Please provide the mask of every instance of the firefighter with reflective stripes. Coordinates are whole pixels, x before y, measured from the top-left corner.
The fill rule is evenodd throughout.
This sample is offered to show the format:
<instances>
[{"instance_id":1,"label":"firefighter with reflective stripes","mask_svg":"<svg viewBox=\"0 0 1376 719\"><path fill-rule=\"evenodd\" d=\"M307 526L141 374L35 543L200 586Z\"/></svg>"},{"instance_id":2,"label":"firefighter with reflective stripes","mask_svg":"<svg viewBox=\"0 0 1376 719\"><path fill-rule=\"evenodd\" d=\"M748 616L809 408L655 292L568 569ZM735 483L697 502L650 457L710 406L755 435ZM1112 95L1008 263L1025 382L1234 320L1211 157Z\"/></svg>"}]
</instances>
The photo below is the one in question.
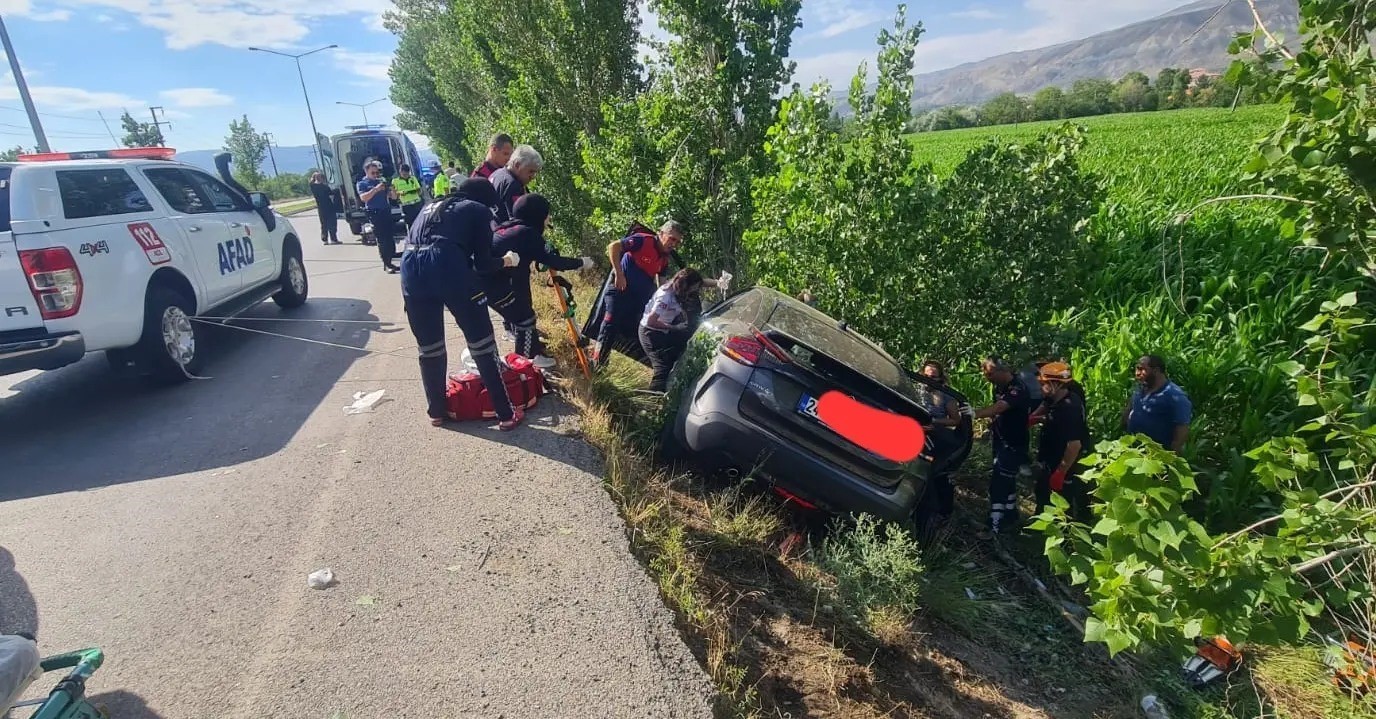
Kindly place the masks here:
<instances>
[{"instance_id":1,"label":"firefighter with reflective stripes","mask_svg":"<svg viewBox=\"0 0 1376 719\"><path fill-rule=\"evenodd\" d=\"M658 234L639 222L633 223L626 237L608 244L608 255L615 277L605 293L602 303L604 315L597 339L598 343L594 361L598 364L604 364L619 341L638 342L638 326L646 307L659 285L659 278L666 275L671 252L682 243L684 229L680 223L670 220L663 225Z\"/></svg>"},{"instance_id":2,"label":"firefighter with reflective stripes","mask_svg":"<svg viewBox=\"0 0 1376 719\"><path fill-rule=\"evenodd\" d=\"M991 442L993 454L993 467L989 491L991 532L1016 531L1019 519L1018 499L1016 482L1019 472L1029 461L1029 434L1028 419L1032 408L1028 389L1003 359L992 356L982 361L982 373L992 386L992 404L980 409L966 408L967 415L977 419L991 419Z\"/></svg>"},{"instance_id":3,"label":"firefighter with reflective stripes","mask_svg":"<svg viewBox=\"0 0 1376 719\"><path fill-rule=\"evenodd\" d=\"M502 431L514 429L525 419L523 410L512 406L502 380L496 342L488 312L482 277L520 263L514 253L499 259L492 254L491 206L496 203L495 191L487 180L471 179L462 183L455 195L425 207L408 234L406 249L401 262L401 282L408 322L419 347L421 377L427 401L427 413L433 426L441 426L449 416L446 397L448 365L443 310L448 309L461 329L480 376L490 396Z\"/></svg>"}]
</instances>

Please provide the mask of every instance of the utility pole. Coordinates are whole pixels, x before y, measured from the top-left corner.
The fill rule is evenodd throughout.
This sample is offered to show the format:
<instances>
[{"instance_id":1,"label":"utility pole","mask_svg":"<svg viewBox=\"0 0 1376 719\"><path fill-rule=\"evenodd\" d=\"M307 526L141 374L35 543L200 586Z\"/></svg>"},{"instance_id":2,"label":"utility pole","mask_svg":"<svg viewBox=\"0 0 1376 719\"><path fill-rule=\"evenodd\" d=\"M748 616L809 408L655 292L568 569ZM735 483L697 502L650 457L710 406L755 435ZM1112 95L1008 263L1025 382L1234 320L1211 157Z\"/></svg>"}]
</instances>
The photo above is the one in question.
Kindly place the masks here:
<instances>
[{"instance_id":1,"label":"utility pole","mask_svg":"<svg viewBox=\"0 0 1376 719\"><path fill-rule=\"evenodd\" d=\"M301 58L326 50L337 48L336 43L303 53L291 54L263 48L249 46L248 50L268 53L293 59L297 69L312 131L311 142L315 150L318 165L317 170L324 171L324 160L319 141L320 136L316 127L300 62Z\"/></svg>"},{"instance_id":2,"label":"utility pole","mask_svg":"<svg viewBox=\"0 0 1376 719\"><path fill-rule=\"evenodd\" d=\"M160 106L153 106L149 108L153 120L152 124L156 132L159 139L159 145L165 147L166 145L165 136L161 129L161 125L166 125L170 129L172 123L158 120L157 112L165 109Z\"/></svg>"},{"instance_id":3,"label":"utility pole","mask_svg":"<svg viewBox=\"0 0 1376 719\"><path fill-rule=\"evenodd\" d=\"M273 151L272 138L270 133L263 133L263 138L267 145L267 149L269 154L274 174L274 177L280 177L275 159L275 155Z\"/></svg>"},{"instance_id":4,"label":"utility pole","mask_svg":"<svg viewBox=\"0 0 1376 719\"><path fill-rule=\"evenodd\" d=\"M37 112L30 95L28 87L22 73L18 59L2 19L0 19L0 40L9 59L10 67L16 83L17 89L28 116L35 139L37 152L46 153L51 151Z\"/></svg>"}]
</instances>

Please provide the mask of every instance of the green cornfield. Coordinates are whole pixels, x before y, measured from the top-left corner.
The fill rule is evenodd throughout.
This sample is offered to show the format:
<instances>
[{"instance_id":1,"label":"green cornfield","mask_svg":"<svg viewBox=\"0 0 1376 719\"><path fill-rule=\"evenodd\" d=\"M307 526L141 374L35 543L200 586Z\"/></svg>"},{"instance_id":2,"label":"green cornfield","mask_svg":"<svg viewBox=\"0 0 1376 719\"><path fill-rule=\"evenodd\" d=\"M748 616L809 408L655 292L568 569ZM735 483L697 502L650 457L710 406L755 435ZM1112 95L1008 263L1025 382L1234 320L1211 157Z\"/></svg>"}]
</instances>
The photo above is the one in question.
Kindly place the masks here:
<instances>
[{"instance_id":1,"label":"green cornfield","mask_svg":"<svg viewBox=\"0 0 1376 719\"><path fill-rule=\"evenodd\" d=\"M1205 506L1195 508L1215 527L1233 526L1264 508L1265 496L1248 477L1244 454L1274 434L1289 433L1294 400L1278 364L1302 344L1301 327L1333 293L1332 286L1354 280L1327 271L1318 279L1321 256L1296 249L1293 242L1281 237L1276 206L1268 202L1228 201L1189 211L1211 198L1256 192L1242 177L1257 140L1279 125L1283 110L1276 106L1257 106L1231 111L1210 109L1107 116L1079 121L1088 129L1088 144L1079 157L1081 168L1103 183L1107 196L1088 228L1094 264L1081 306L1058 311L1054 324L1067 338L1064 352L1087 391L1097 437L1116 436L1133 379L1131 369L1137 357L1148 352L1166 357L1172 378L1189 393L1196 408L1188 457L1208 484ZM949 174L971 150L992 139L1016 143L1037 137L1061 123L1031 124L922 134L911 137L920 157L939 174ZM968 376L962 382L982 396L987 392Z\"/></svg>"}]
</instances>

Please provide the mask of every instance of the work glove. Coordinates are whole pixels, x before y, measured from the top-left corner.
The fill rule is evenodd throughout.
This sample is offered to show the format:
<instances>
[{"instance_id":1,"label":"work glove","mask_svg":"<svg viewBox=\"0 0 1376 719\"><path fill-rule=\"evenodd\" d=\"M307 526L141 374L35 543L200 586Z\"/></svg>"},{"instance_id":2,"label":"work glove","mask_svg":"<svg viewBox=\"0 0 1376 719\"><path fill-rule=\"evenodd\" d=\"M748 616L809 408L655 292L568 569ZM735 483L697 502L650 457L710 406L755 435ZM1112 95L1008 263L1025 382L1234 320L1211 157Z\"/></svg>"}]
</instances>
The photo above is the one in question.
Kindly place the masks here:
<instances>
[{"instance_id":1,"label":"work glove","mask_svg":"<svg viewBox=\"0 0 1376 719\"><path fill-rule=\"evenodd\" d=\"M591 257L585 256L581 258L582 262L582 270L590 270L595 268L595 260Z\"/></svg>"},{"instance_id":2,"label":"work glove","mask_svg":"<svg viewBox=\"0 0 1376 719\"><path fill-rule=\"evenodd\" d=\"M1067 470L1059 467L1051 473L1049 480L1050 489L1054 492L1061 493L1064 486L1067 475Z\"/></svg>"},{"instance_id":3,"label":"work glove","mask_svg":"<svg viewBox=\"0 0 1376 719\"><path fill-rule=\"evenodd\" d=\"M723 292L729 291L731 281L733 277L729 272L723 271L718 279L716 280L718 288Z\"/></svg>"},{"instance_id":4,"label":"work glove","mask_svg":"<svg viewBox=\"0 0 1376 719\"><path fill-rule=\"evenodd\" d=\"M974 420L976 415L976 411L974 407L969 405L966 405L960 408L960 413L969 419Z\"/></svg>"},{"instance_id":5,"label":"work glove","mask_svg":"<svg viewBox=\"0 0 1376 719\"><path fill-rule=\"evenodd\" d=\"M514 251L509 251L502 256L503 266L508 268L517 266L520 262L520 255Z\"/></svg>"}]
</instances>

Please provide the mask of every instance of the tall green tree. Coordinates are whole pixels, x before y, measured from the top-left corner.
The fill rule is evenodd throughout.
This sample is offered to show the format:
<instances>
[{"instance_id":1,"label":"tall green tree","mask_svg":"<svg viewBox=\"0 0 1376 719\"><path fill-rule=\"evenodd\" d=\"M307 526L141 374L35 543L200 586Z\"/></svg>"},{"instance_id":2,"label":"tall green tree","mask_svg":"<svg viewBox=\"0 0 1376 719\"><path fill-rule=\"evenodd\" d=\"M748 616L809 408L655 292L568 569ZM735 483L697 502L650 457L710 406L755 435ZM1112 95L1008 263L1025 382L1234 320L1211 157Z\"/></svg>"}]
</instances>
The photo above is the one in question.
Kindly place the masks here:
<instances>
[{"instance_id":1,"label":"tall green tree","mask_svg":"<svg viewBox=\"0 0 1376 719\"><path fill-rule=\"evenodd\" d=\"M267 139L253 127L245 114L239 120L231 121L223 149L231 154L234 177L243 185L251 189L257 189L263 186L266 178L261 169L261 165L267 153Z\"/></svg>"},{"instance_id":2,"label":"tall green tree","mask_svg":"<svg viewBox=\"0 0 1376 719\"><path fill-rule=\"evenodd\" d=\"M1024 122L1030 119L1030 109L1027 101L1016 93L1007 92L994 97L982 106L980 110L980 123L984 125L1000 125Z\"/></svg>"},{"instance_id":3,"label":"tall green tree","mask_svg":"<svg viewBox=\"0 0 1376 719\"><path fill-rule=\"evenodd\" d=\"M1147 76L1140 72L1133 72L1123 77L1116 85L1113 97L1115 105L1123 112L1142 112L1156 110L1158 105L1158 97Z\"/></svg>"},{"instance_id":4,"label":"tall green tree","mask_svg":"<svg viewBox=\"0 0 1376 719\"><path fill-rule=\"evenodd\" d=\"M1155 86L1159 100L1159 108L1164 109L1175 109L1187 106L1190 102L1188 93L1192 80L1189 70L1174 68L1164 68L1158 74Z\"/></svg>"},{"instance_id":5,"label":"tall green tree","mask_svg":"<svg viewBox=\"0 0 1376 719\"><path fill-rule=\"evenodd\" d=\"M163 146L165 141L159 127L152 123L144 123L137 121L126 109L121 116L121 124L125 134L121 142L127 148Z\"/></svg>"},{"instance_id":6,"label":"tall green tree","mask_svg":"<svg viewBox=\"0 0 1376 719\"><path fill-rule=\"evenodd\" d=\"M15 147L1 151L0 152L0 162L12 162L16 161L19 155L32 152L22 146L15 146Z\"/></svg>"},{"instance_id":7,"label":"tall green tree","mask_svg":"<svg viewBox=\"0 0 1376 719\"><path fill-rule=\"evenodd\" d=\"M604 105L604 124L599 134L584 133L585 171L581 181L599 209L593 220L604 233L621 233L631 219L676 219L687 222L692 238L684 251L701 265L739 268L740 238L751 219L750 184L753 178L769 172L770 162L765 149L766 132L774 120L779 89L789 80L793 66L787 59L801 0L652 0L650 6L672 38L660 48L660 61L650 67L651 85L631 103Z\"/></svg>"},{"instance_id":8,"label":"tall green tree","mask_svg":"<svg viewBox=\"0 0 1376 719\"><path fill-rule=\"evenodd\" d=\"M1034 120L1054 120L1065 119L1067 115L1066 99L1064 91L1058 86L1048 86L1035 93L1032 99L1030 110Z\"/></svg>"},{"instance_id":9,"label":"tall green tree","mask_svg":"<svg viewBox=\"0 0 1376 719\"><path fill-rule=\"evenodd\" d=\"M1081 79L1074 83L1067 97L1067 116L1072 117L1081 117L1102 115L1114 112L1116 108L1114 97L1116 89L1114 83L1103 79Z\"/></svg>"},{"instance_id":10,"label":"tall green tree","mask_svg":"<svg viewBox=\"0 0 1376 719\"><path fill-rule=\"evenodd\" d=\"M401 0L386 22L401 37L391 73L398 83L392 94L408 123L435 130L448 153L474 161L485 152L488 136L497 131L510 133L518 142L535 146L545 158L545 168L533 189L549 196L561 228L571 229L584 246L594 240L581 223L592 212L589 198L574 182L582 167L579 136L599 133L603 104L628 102L640 85L640 70L634 55L639 42L637 5L633 0L477 0L470 2L439 3L428 0Z\"/></svg>"}]
</instances>

